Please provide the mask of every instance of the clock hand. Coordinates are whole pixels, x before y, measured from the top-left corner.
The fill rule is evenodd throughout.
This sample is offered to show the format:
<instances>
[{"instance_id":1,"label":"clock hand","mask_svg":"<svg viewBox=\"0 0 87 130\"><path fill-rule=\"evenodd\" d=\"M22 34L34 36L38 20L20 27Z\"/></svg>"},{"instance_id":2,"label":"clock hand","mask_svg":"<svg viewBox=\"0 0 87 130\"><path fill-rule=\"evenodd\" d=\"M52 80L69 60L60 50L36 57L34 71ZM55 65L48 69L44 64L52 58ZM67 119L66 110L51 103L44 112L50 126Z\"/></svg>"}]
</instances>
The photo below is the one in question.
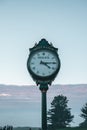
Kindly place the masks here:
<instances>
[{"instance_id":1,"label":"clock hand","mask_svg":"<svg viewBox=\"0 0 87 130\"><path fill-rule=\"evenodd\" d=\"M48 66L46 62L41 61L40 64L42 64L46 66L50 69L51 67L49 65Z\"/></svg>"},{"instance_id":2,"label":"clock hand","mask_svg":"<svg viewBox=\"0 0 87 130\"><path fill-rule=\"evenodd\" d=\"M56 64L56 62L45 62L43 63L50 64Z\"/></svg>"}]
</instances>

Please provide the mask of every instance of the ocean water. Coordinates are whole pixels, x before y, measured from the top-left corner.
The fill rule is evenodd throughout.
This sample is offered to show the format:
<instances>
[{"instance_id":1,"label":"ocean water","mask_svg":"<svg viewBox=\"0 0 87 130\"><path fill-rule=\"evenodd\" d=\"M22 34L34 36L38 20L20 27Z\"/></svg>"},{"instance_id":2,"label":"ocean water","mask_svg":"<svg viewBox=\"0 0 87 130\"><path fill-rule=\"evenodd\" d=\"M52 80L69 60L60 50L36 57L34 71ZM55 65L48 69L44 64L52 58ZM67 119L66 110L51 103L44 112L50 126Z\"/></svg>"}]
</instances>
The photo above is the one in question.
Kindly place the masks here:
<instances>
[{"instance_id":1,"label":"ocean water","mask_svg":"<svg viewBox=\"0 0 87 130\"><path fill-rule=\"evenodd\" d=\"M0 126L11 125L15 127L18 126L22 126L37 127L41 127L41 102L36 101L34 102L35 101L31 102L27 100L29 99L26 100L22 99L17 99L13 100L11 99L7 99L5 100L0 100ZM75 115L74 121L71 124L71 126L76 126L80 123L78 122L82 122L81 118L79 117L80 113L80 109L76 109L77 108L76 106L78 105L74 104L75 105L75 109L73 109L72 109L71 113ZM47 104L49 110L50 107L50 103Z\"/></svg>"},{"instance_id":2,"label":"ocean water","mask_svg":"<svg viewBox=\"0 0 87 130\"><path fill-rule=\"evenodd\" d=\"M8 100L0 100L0 126L8 125L17 126L27 126L40 127L41 125L41 103L39 102L31 102L27 100L10 100L6 99Z\"/></svg>"}]
</instances>

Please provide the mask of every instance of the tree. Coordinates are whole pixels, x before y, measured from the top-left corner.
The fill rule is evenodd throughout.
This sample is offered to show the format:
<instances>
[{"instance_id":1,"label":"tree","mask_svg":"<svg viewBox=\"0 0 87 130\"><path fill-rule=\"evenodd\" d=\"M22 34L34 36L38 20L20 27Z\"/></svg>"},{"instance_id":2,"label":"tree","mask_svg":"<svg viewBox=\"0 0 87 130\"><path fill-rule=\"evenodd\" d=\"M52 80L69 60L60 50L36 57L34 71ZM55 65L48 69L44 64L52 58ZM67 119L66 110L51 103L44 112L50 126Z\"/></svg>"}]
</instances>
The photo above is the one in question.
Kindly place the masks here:
<instances>
[{"instance_id":1,"label":"tree","mask_svg":"<svg viewBox=\"0 0 87 130\"><path fill-rule=\"evenodd\" d=\"M48 128L56 129L59 128L63 128L67 127L72 120L73 120L74 116L70 114L72 113L70 112L71 108L68 108L67 104L68 102L67 97L62 95L61 95L54 97L54 98L51 104L51 109L49 109L48 114L47 121L48 119Z\"/></svg>"},{"instance_id":2,"label":"tree","mask_svg":"<svg viewBox=\"0 0 87 130\"><path fill-rule=\"evenodd\" d=\"M81 127L87 127L87 102L81 109L81 113L80 117L81 117L85 120L83 122L78 125Z\"/></svg>"}]
</instances>

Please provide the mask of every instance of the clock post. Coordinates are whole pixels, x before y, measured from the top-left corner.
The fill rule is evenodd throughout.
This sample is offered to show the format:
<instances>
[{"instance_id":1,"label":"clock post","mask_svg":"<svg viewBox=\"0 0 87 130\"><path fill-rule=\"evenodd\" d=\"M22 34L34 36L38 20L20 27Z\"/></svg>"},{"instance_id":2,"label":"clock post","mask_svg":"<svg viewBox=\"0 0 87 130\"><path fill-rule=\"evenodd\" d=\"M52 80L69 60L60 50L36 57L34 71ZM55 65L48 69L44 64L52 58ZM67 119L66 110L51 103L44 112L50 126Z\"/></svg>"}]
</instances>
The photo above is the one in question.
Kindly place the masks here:
<instances>
[{"instance_id":1,"label":"clock post","mask_svg":"<svg viewBox=\"0 0 87 130\"><path fill-rule=\"evenodd\" d=\"M40 89L42 96L42 130L47 130L47 103L46 94L48 89L48 85L51 85L52 81L54 80L58 73L60 69L60 60L57 52L58 50L58 48L56 48L51 44L47 43L49 42L44 39L41 39L38 44L36 43L34 47L30 48L30 52L27 62L27 68L31 76L36 83L38 87L38 85L40 85L39 89Z\"/></svg>"},{"instance_id":2,"label":"clock post","mask_svg":"<svg viewBox=\"0 0 87 130\"><path fill-rule=\"evenodd\" d=\"M48 88L48 84L43 84L45 83L41 84L40 83L40 88L39 89L41 90L42 96L42 130L47 130L47 104L46 100L47 102L46 95Z\"/></svg>"}]
</instances>

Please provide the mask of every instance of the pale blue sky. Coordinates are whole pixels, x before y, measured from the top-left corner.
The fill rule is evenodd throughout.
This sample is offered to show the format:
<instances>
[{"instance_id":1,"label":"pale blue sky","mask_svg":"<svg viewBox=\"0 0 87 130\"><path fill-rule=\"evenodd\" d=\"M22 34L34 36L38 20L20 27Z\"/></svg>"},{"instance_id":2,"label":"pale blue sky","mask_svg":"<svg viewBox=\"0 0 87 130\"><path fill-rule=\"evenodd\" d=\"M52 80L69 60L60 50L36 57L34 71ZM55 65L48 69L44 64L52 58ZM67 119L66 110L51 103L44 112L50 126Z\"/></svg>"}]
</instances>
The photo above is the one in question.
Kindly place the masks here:
<instances>
[{"instance_id":1,"label":"pale blue sky","mask_svg":"<svg viewBox=\"0 0 87 130\"><path fill-rule=\"evenodd\" d=\"M35 84L28 73L26 65L27 60L29 52L29 48L33 47L33 46L35 42L39 42L42 38L47 38L45 39L49 41L47 42L52 42L55 47L59 48L59 54L61 61L61 69L58 76L57 77L54 82L54 84L70 84L83 83L87 83L87 78L86 80L87 74L87 0L33 0L0 0L0 84L16 84L20 85L29 84Z\"/></svg>"}]
</instances>

